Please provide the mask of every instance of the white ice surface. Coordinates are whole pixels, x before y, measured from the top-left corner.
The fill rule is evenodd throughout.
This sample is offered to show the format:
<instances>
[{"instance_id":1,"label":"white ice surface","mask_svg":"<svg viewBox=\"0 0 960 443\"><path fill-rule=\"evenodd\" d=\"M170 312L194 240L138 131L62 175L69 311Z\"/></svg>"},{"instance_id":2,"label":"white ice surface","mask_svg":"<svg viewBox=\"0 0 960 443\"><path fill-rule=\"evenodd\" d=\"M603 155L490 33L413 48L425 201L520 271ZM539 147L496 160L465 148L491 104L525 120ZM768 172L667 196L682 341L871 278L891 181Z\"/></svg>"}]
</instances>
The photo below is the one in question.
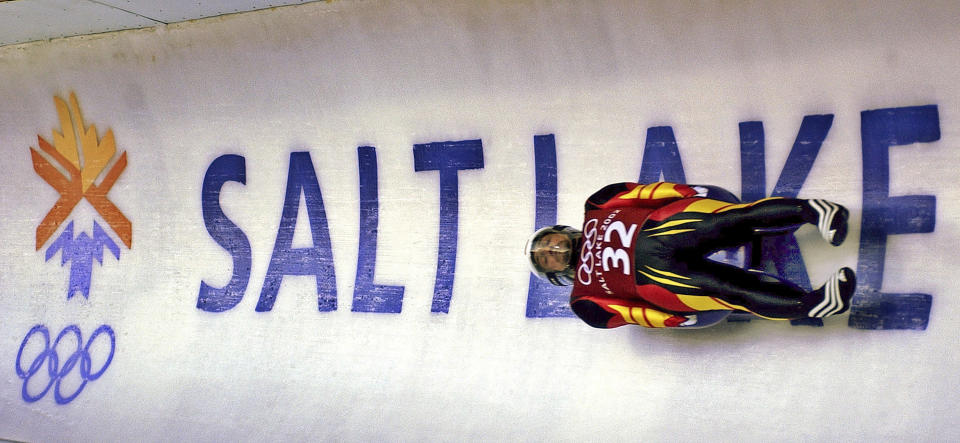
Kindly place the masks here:
<instances>
[{"instance_id":1,"label":"white ice surface","mask_svg":"<svg viewBox=\"0 0 960 443\"><path fill-rule=\"evenodd\" d=\"M722 2L705 6L682 2L356 2L313 4L158 28L0 48L0 150L5 160L0 189L0 437L28 441L328 440L799 441L957 441L959 359L951 319L960 314L954 279L960 208L956 172L960 166L959 10L953 2ZM528 275L520 250L534 223L534 135L555 134L558 148L559 220L579 224L583 198L607 183L637 179L647 127L669 125L675 130L688 182L717 184L740 193L739 121L764 121L768 191L773 187L805 114L835 114L834 122L800 196L832 199L852 208L851 235L841 248L828 248L809 229L798 233L814 286L841 265L856 266L862 202L861 110L937 104L942 138L933 143L891 149L891 195L936 195L936 231L889 237L883 290L933 294L933 307L926 331L869 331L850 329L842 316L817 329L767 321L722 325L701 331L595 330L576 320L525 318ZM35 229L59 195L33 172L28 149L60 127L52 98L75 92L87 122L112 131L130 163L108 196L133 222L133 247L94 266L90 299L65 297L68 269L35 248ZM310 151L322 191L335 263L339 310L319 313L312 277L285 277L272 312L254 312L280 222L290 152ZM73 323L87 336L102 323L116 330L116 354L109 369L68 405L56 405L52 393L35 403L24 402L14 364L22 339L34 324L46 324L54 334ZM430 313L437 262L439 179L437 172L414 172L413 144L480 138L486 167L459 173L459 242L454 291L448 315ZM242 303L221 314L196 309L200 281L220 287L230 279L231 259L203 227L200 192L206 167L223 153L245 156L248 182L225 185L220 204L252 242L251 279ZM375 282L406 287L401 314L351 313L359 226L357 146L375 146L378 154L380 223ZM100 219L85 201L70 215L80 231Z\"/></svg>"}]
</instances>

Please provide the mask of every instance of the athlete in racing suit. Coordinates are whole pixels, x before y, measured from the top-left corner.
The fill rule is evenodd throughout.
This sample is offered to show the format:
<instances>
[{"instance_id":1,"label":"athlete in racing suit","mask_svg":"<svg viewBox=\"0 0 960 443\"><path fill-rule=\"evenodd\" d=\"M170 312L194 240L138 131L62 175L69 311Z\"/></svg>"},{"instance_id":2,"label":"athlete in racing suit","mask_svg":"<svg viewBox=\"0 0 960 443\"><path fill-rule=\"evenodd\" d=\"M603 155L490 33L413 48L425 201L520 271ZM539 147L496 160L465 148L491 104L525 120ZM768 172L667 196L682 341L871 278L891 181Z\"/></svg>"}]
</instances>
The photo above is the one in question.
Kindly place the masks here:
<instances>
[{"instance_id":1,"label":"athlete in racing suit","mask_svg":"<svg viewBox=\"0 0 960 443\"><path fill-rule=\"evenodd\" d=\"M744 204L736 204L705 198L707 188L660 182L651 184L621 183L606 186L587 200L582 231L561 225L539 229L528 241L526 253L535 273L557 285L573 285L570 302L574 312L587 323L597 328L610 328L631 324L653 327L697 327L697 312L724 310L746 311L765 318L790 319L836 315L847 311L855 286L855 275L849 268L841 268L819 289L808 292L794 284L763 273L713 261L705 258L714 251L736 247L751 241L759 230L790 230L804 223L814 223L825 240L836 246L846 237L848 211L840 205L823 200L770 198Z\"/></svg>"}]
</instances>

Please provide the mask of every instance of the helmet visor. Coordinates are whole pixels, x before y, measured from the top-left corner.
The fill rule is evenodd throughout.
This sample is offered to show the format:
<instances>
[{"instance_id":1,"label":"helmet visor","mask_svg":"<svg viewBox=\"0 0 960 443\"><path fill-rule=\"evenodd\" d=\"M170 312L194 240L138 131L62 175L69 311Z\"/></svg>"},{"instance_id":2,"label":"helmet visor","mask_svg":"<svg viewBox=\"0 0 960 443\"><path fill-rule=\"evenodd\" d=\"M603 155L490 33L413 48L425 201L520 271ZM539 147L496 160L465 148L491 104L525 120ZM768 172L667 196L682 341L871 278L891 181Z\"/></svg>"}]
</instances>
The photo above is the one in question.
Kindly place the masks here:
<instances>
[{"instance_id":1,"label":"helmet visor","mask_svg":"<svg viewBox=\"0 0 960 443\"><path fill-rule=\"evenodd\" d=\"M527 257L532 272L540 278L548 280L552 284L559 286L569 286L573 284L573 270L578 264L580 239L582 235L580 231L569 226L561 225L543 227L537 231L528 239L524 251Z\"/></svg>"},{"instance_id":2,"label":"helmet visor","mask_svg":"<svg viewBox=\"0 0 960 443\"><path fill-rule=\"evenodd\" d=\"M565 270L570 266L573 250L574 240L568 232L547 232L533 243L530 250L531 260L537 270L544 273L557 272L561 272Z\"/></svg>"}]
</instances>

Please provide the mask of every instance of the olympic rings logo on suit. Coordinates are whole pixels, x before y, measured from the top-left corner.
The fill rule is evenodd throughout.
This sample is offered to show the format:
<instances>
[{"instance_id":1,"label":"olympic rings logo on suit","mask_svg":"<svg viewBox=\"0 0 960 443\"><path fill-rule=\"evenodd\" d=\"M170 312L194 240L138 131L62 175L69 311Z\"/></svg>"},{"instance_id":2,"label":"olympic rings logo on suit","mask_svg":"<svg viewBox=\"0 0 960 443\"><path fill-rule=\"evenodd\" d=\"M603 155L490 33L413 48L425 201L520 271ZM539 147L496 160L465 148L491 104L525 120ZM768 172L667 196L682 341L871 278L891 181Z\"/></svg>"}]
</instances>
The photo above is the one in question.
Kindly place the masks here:
<instances>
[{"instance_id":1,"label":"olympic rings logo on suit","mask_svg":"<svg viewBox=\"0 0 960 443\"><path fill-rule=\"evenodd\" d=\"M84 346L80 328L76 325L71 325L64 328L58 335L51 346L50 333L46 326L39 324L33 327L26 335L19 349L16 360L16 374L23 380L22 395L24 401L31 403L40 400L53 388L55 401L61 405L69 403L75 399L83 390L88 382L96 380L101 377L111 363L114 355L116 341L114 332L110 326L102 325L95 330ZM109 338L110 350L106 360L98 370L92 371L92 359L89 351L91 346L104 333ZM39 334L43 337L44 345L43 349L33 360L25 370L22 365L22 360L24 349L35 334ZM41 392L35 395L31 394L28 389L28 383L43 367L45 361L47 365L47 372L50 378L48 382ZM79 373L82 381L76 391L65 397L61 392L61 381L70 373L79 366ZM61 340L69 334L76 336L77 348L64 361L62 367L57 349Z\"/></svg>"},{"instance_id":2,"label":"olympic rings logo on suit","mask_svg":"<svg viewBox=\"0 0 960 443\"><path fill-rule=\"evenodd\" d=\"M588 285L592 282L592 275L594 268L593 260L591 259L594 243L597 237L597 231L596 227L599 222L595 219L591 219L584 225L583 234L583 244L580 253L580 263L577 274L578 279L581 284Z\"/></svg>"}]
</instances>

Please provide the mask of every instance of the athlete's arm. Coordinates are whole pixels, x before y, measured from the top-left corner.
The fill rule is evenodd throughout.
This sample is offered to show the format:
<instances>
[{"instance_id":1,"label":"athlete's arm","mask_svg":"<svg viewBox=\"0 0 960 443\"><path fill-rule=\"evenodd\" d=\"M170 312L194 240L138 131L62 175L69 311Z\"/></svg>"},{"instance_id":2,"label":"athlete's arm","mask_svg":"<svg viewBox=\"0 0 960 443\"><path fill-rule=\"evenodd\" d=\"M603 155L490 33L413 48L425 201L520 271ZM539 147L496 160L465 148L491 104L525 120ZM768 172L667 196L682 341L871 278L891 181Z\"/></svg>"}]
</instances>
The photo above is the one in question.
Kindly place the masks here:
<instances>
[{"instance_id":1,"label":"athlete's arm","mask_svg":"<svg viewBox=\"0 0 960 443\"><path fill-rule=\"evenodd\" d=\"M587 201L585 209L589 210L601 208L632 207L647 207L654 208L659 207L678 199L702 196L706 194L706 189L699 189L683 184L664 182L659 182L645 185L631 182L624 182L609 185L594 193Z\"/></svg>"},{"instance_id":2,"label":"athlete's arm","mask_svg":"<svg viewBox=\"0 0 960 443\"><path fill-rule=\"evenodd\" d=\"M629 324L636 324L650 328L657 328L690 326L696 323L696 315L683 316L669 313L658 310L643 302L619 299L595 297L580 297L571 303L572 310L584 321L595 328L614 328Z\"/></svg>"}]
</instances>

